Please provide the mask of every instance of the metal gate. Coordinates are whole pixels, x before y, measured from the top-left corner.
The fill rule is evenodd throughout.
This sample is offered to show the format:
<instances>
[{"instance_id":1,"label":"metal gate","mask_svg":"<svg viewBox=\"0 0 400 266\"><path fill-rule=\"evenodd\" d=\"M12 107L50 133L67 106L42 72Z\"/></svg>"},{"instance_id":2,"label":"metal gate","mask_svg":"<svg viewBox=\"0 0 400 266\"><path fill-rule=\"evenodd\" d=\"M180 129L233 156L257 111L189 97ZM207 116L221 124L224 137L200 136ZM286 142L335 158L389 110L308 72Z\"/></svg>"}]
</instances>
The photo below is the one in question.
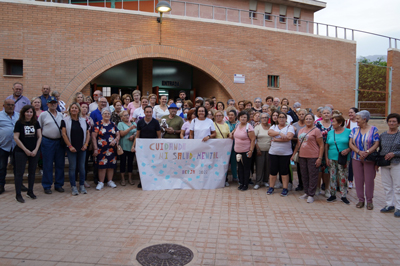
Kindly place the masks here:
<instances>
[{"instance_id":1,"label":"metal gate","mask_svg":"<svg viewBox=\"0 0 400 266\"><path fill-rule=\"evenodd\" d=\"M357 67L356 74L356 105L359 110L367 110L371 113L371 118L385 118L391 111L391 90L392 68L383 65L373 64L375 62L367 63L357 62L356 67Z\"/></svg>"}]
</instances>

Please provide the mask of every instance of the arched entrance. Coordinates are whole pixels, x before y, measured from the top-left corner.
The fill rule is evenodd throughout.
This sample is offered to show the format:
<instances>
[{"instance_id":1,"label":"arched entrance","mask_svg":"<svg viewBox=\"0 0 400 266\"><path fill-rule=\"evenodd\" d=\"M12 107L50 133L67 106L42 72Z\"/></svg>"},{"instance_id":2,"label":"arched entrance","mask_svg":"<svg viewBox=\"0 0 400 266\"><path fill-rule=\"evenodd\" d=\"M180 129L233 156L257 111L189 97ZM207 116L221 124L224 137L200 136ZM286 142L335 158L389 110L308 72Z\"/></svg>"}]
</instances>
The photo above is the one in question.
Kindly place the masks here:
<instances>
[{"instance_id":1,"label":"arched entrance","mask_svg":"<svg viewBox=\"0 0 400 266\"><path fill-rule=\"evenodd\" d=\"M70 95L67 101L69 104L72 100L74 93L82 90L85 86L102 73L111 68L122 63L129 61L146 58L165 58L180 61L191 65L201 70L206 73L218 82L227 93L234 99L242 99L243 95L230 78L218 67L208 60L189 51L174 47L159 45L144 45L140 46L134 46L113 52L95 61L80 72L69 82L63 91L66 95Z\"/></svg>"}]
</instances>

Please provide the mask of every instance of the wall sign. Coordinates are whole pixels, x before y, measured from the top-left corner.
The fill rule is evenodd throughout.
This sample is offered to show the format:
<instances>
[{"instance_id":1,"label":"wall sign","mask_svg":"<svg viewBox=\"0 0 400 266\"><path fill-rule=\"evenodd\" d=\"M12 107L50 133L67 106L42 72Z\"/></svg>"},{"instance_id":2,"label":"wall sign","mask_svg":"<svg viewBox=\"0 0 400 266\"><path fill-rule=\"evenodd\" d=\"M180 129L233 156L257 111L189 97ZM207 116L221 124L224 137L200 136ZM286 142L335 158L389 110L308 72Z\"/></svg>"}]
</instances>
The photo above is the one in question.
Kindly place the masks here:
<instances>
[{"instance_id":1,"label":"wall sign","mask_svg":"<svg viewBox=\"0 0 400 266\"><path fill-rule=\"evenodd\" d=\"M244 84L245 82L245 75L241 74L234 74L234 83Z\"/></svg>"}]
</instances>

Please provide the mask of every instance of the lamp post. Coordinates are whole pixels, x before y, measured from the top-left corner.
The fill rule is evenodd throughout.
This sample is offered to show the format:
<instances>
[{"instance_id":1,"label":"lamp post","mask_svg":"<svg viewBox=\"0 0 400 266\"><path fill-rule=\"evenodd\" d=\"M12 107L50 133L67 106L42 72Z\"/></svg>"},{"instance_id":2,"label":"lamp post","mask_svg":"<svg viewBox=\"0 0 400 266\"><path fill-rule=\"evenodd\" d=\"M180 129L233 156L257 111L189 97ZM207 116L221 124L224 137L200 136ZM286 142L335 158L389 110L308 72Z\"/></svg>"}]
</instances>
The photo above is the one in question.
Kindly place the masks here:
<instances>
[{"instance_id":1,"label":"lamp post","mask_svg":"<svg viewBox=\"0 0 400 266\"><path fill-rule=\"evenodd\" d=\"M160 13L160 17L158 19L157 17L157 22L162 23L162 17L163 13L171 11L172 8L171 7L170 3L166 1L161 1L156 5L156 10Z\"/></svg>"}]
</instances>

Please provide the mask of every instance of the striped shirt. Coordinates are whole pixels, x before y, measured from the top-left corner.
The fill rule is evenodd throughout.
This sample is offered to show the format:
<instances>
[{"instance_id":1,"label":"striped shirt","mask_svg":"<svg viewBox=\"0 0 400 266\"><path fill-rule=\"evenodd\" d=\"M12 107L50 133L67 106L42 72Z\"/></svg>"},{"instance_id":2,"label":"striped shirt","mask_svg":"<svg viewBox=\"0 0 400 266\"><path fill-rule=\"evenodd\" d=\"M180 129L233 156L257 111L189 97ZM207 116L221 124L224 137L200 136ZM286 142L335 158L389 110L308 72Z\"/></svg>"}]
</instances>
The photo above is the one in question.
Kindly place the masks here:
<instances>
[{"instance_id":1,"label":"striped shirt","mask_svg":"<svg viewBox=\"0 0 400 266\"><path fill-rule=\"evenodd\" d=\"M375 142L380 140L378 132L378 130L375 126L371 126L370 130L366 133L362 134L360 129L359 127L353 128L349 137L351 139L352 139L354 145L361 151L366 151L370 149L374 144ZM356 160L360 160L360 156L355 152L353 150L352 154L352 158Z\"/></svg>"}]
</instances>

